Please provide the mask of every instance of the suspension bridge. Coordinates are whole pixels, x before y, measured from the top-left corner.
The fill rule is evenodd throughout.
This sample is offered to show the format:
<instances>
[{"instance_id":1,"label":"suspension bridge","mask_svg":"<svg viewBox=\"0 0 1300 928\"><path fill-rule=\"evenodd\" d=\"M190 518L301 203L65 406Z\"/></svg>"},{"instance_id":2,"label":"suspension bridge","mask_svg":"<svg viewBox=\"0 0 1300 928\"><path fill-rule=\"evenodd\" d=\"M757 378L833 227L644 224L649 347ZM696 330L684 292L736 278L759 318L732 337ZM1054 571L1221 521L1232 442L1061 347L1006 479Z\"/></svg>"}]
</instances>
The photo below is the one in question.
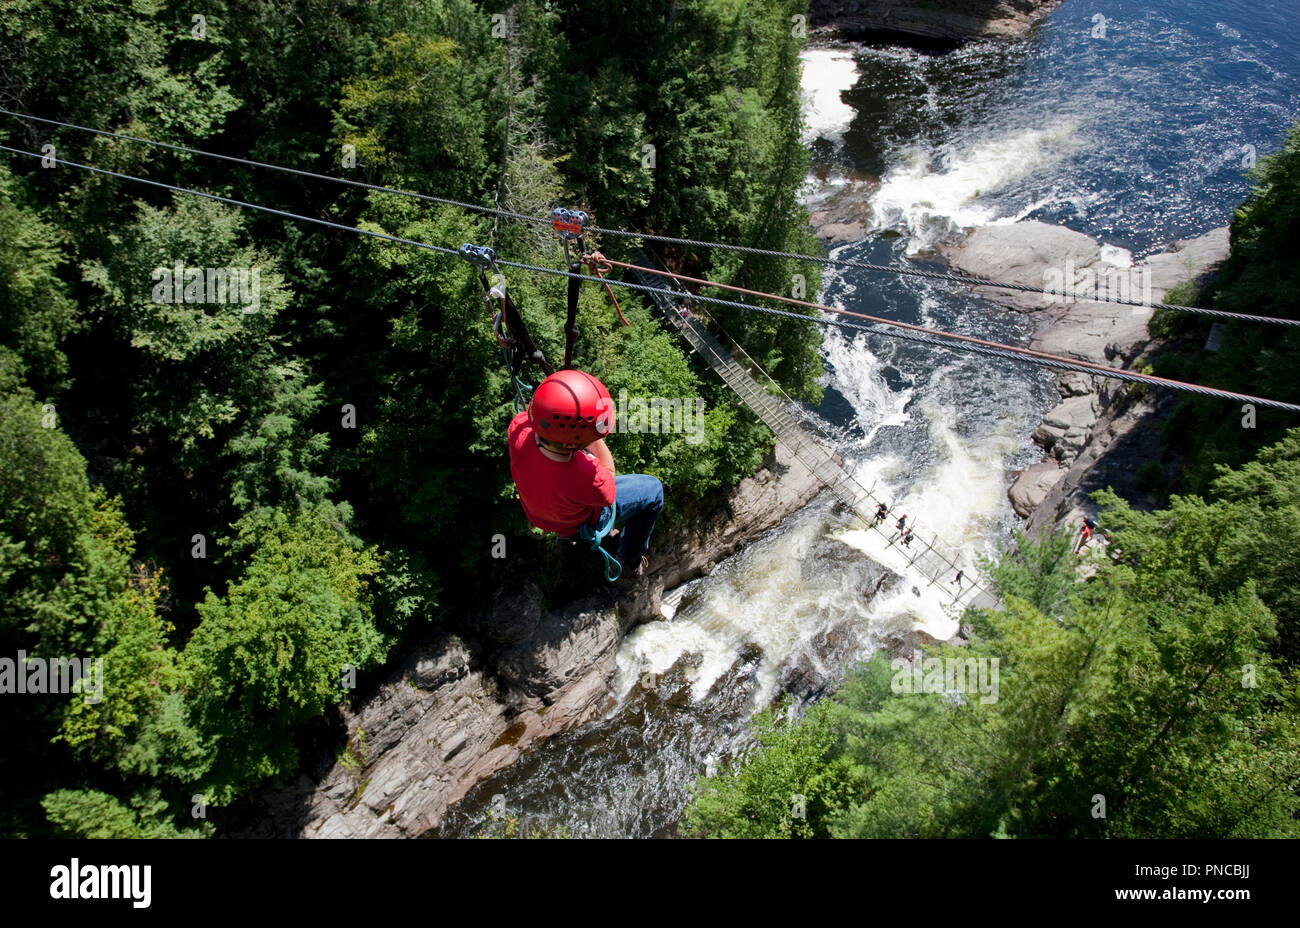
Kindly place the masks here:
<instances>
[{"instance_id":1,"label":"suspension bridge","mask_svg":"<svg viewBox=\"0 0 1300 928\"><path fill-rule=\"evenodd\" d=\"M915 530L912 545L903 545L900 531L888 532L892 518L880 523L875 517L877 505L882 502L850 472L843 458L828 446L832 438L803 406L789 396L735 341L729 338L680 281L664 273L642 249L633 249L633 275L641 284L656 288L647 292L664 318L742 401L771 430L778 441L825 486L841 506L868 530L880 534L907 559L907 569L924 577L929 587L938 583L950 587L959 569L965 576L951 604L995 608L999 600L976 582L972 565L961 566L961 552L933 534L928 542Z\"/></svg>"}]
</instances>

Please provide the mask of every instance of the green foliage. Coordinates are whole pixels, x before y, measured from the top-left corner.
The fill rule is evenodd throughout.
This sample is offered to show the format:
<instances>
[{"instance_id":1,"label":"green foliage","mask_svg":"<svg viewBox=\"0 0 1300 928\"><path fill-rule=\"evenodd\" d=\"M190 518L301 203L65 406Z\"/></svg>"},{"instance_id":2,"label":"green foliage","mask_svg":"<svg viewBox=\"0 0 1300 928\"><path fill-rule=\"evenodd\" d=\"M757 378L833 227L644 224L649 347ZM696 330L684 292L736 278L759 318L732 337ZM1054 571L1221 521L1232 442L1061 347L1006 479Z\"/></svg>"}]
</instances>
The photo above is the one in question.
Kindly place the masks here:
<instances>
[{"instance_id":1,"label":"green foliage","mask_svg":"<svg viewBox=\"0 0 1300 928\"><path fill-rule=\"evenodd\" d=\"M35 212L22 206L18 184L5 168L0 164L0 354L13 353L16 381L25 373L47 387L57 385L67 371L67 362L58 345L75 327L75 308L57 271L65 259L59 245L60 233L58 229L42 221Z\"/></svg>"},{"instance_id":2,"label":"green foliage","mask_svg":"<svg viewBox=\"0 0 1300 928\"><path fill-rule=\"evenodd\" d=\"M189 814L176 798L201 793L217 805L295 767L298 745L341 698L342 664L370 667L427 623L476 603L500 581L479 541L504 531L532 553L510 563L518 573L567 562L529 532L513 493L503 446L513 395L475 277L461 260L76 171L14 157L0 169L0 639L10 650L102 658L104 699L44 700L0 720L7 829L19 833L162 834ZM465 0L316 0L295 4L212 0L199 35L188 11L167 4L12 0L0 20L0 95L33 114L543 216L554 204L588 208L604 223L795 250L814 246L796 192L807 170L799 135L798 44L788 29L795 0L748 5L710 0L655 9L591 0L565 6L528 0L510 6L506 34L494 36L491 12ZM623 302L631 327L620 325L599 289L583 287L576 362L630 397L706 401L702 434L620 432L610 443L621 470L659 474L670 493L669 517L685 499L711 500L758 466L772 438L633 298ZM65 158L440 245L491 243L505 258L558 267L560 252L552 230L123 142L14 120L0 128L8 144ZM724 320L792 392L817 397L817 329L747 316ZM511 271L509 289L550 360L563 356L564 281ZM258 307L193 299L161 285L178 262L188 270L258 270ZM669 253L673 265L783 292L800 271L815 294L816 273L764 259L701 265L698 255ZM572 593L567 579L547 574L542 585L559 597ZM590 242L619 258L620 242ZM191 557L199 534L212 550Z\"/></svg>"},{"instance_id":3,"label":"green foliage","mask_svg":"<svg viewBox=\"0 0 1300 928\"><path fill-rule=\"evenodd\" d=\"M158 602L165 592L160 570L149 571L139 564L128 579L124 571L115 578L114 596L102 605L99 647L103 652L102 692L98 700L75 699L68 708L55 741L63 741L96 764L112 766L126 775L155 778L161 775L189 778L204 770L204 746L191 725L183 693L192 683L167 637L173 628L157 614ZM134 552L134 539L122 515L119 502L105 499L101 490L95 493L97 536L109 540L122 561L129 561Z\"/></svg>"},{"instance_id":4,"label":"green foliage","mask_svg":"<svg viewBox=\"0 0 1300 928\"><path fill-rule=\"evenodd\" d=\"M1127 562L1153 566L1175 588L1188 585L1220 598L1252 581L1257 594L1277 618L1279 637L1274 652L1290 666L1300 665L1300 592L1296 588L1297 552L1300 548L1300 429L1292 429L1281 442L1262 450L1256 459L1233 471L1222 467L1211 487L1210 502L1194 497L1173 497L1169 509L1153 513L1137 513L1112 494L1098 494L1098 499L1108 510L1104 522L1121 530L1114 540Z\"/></svg>"},{"instance_id":5,"label":"green foliage","mask_svg":"<svg viewBox=\"0 0 1300 928\"><path fill-rule=\"evenodd\" d=\"M225 2L208 6L211 36L201 41L194 39L187 15L183 26L168 4L153 2L120 3L113 0L57 0L45 2L9 0L0 19L0 47L6 48L4 82L5 98L23 103L15 108L35 113L58 113L64 120L85 125L138 121L136 128L148 134L152 128L178 142L209 136L238 102L221 82ZM129 149L97 142L122 153ZM80 149L82 141L65 150Z\"/></svg>"},{"instance_id":6,"label":"green foliage","mask_svg":"<svg viewBox=\"0 0 1300 928\"><path fill-rule=\"evenodd\" d=\"M179 197L165 210L141 205L137 222L123 232L123 241L108 264L87 267L87 278L101 289L106 313L142 356L136 380L136 404L140 431L176 447L175 463L191 474L210 474L212 460L226 461L231 472L215 483L230 486L230 498L239 513L290 502L300 505L318 504L328 492L332 482L314 472L329 444L325 434L309 432L303 424L320 406L321 386L311 383L302 360L282 357L272 331L277 317L293 300L274 262L251 247L239 245L243 218L235 209L207 200ZM236 302L233 289L226 289L224 302L207 302L222 295L218 277L208 282L210 269L232 269L231 277L244 272L256 295ZM175 302L176 265L184 268L184 302Z\"/></svg>"},{"instance_id":7,"label":"green foliage","mask_svg":"<svg viewBox=\"0 0 1300 928\"><path fill-rule=\"evenodd\" d=\"M388 178L417 177L433 189L453 191L475 190L483 183L487 169L486 136L492 122L487 114L500 103L493 92L495 75L501 70L501 43L491 38L489 21L464 0L451 0L447 3L422 5L416 14L418 33L399 31L384 38L372 57L365 75L344 81L338 114L340 143L354 145L359 165L387 169Z\"/></svg>"},{"instance_id":8,"label":"green foliage","mask_svg":"<svg viewBox=\"0 0 1300 928\"><path fill-rule=\"evenodd\" d=\"M88 652L99 639L97 625L104 604L112 595L114 582L125 582L126 559L95 535L94 502L86 479L85 462L67 436L53 424L53 417L27 393L0 396L0 595L6 606L0 617L0 642L17 646L19 642L32 646L32 652L54 655Z\"/></svg>"},{"instance_id":9,"label":"green foliage","mask_svg":"<svg viewBox=\"0 0 1300 928\"><path fill-rule=\"evenodd\" d=\"M8 655L20 649L47 659L76 657L101 663L98 683L69 697L29 702L5 716L6 780L18 786L41 770L27 754L51 743L66 745L74 757L97 769L112 769L124 777L192 776L205 767L203 747L190 725L183 693L187 681L166 638L171 627L158 615L157 605L164 592L159 572L134 563L135 541L119 501L87 486L84 460L59 429L43 427L44 412L25 395L0 398L0 543L0 574L6 606L0 644ZM93 812L111 808L87 793L59 814L93 832Z\"/></svg>"},{"instance_id":10,"label":"green foliage","mask_svg":"<svg viewBox=\"0 0 1300 928\"><path fill-rule=\"evenodd\" d=\"M1300 676L1268 652L1294 601L1286 580L1296 569L1284 553L1275 568L1247 560L1278 557L1278 541L1291 552L1300 474L1300 433L1241 470L1222 474L1215 502L1176 497L1169 511L1138 514L1109 492L1098 495L1119 561L1102 564L1090 583L1074 583L1068 532L1037 539L1017 538L1017 550L989 570L1006 608L968 613L976 633L966 648L938 647L926 659L998 662L997 685L977 695L969 685L959 697L915 692L906 667L895 676L883 652L850 676L831 703L820 704L800 725L774 733L768 716L759 720L763 750L715 788L700 788L684 815L685 828L695 834L781 834L780 804L823 774L842 786L808 826L840 837L1294 837L1300 804L1292 788L1300 739Z\"/></svg>"},{"instance_id":11,"label":"green foliage","mask_svg":"<svg viewBox=\"0 0 1300 928\"><path fill-rule=\"evenodd\" d=\"M204 832L199 829L179 830L169 821L158 816L162 810L156 797L141 796L133 797L133 808L109 794L95 790L65 790L54 791L45 796L41 803L51 823L60 837L100 839L123 839L201 837Z\"/></svg>"},{"instance_id":12,"label":"green foliage","mask_svg":"<svg viewBox=\"0 0 1300 928\"><path fill-rule=\"evenodd\" d=\"M227 803L237 792L291 769L296 762L292 730L348 696L344 687L346 667L362 669L378 662L384 656L383 639L374 624L367 588L379 565L373 550L357 550L339 535L323 513L306 511L290 515L277 511L241 525L241 536L255 543L242 577L220 598L210 592L198 608L202 621L182 653L188 671L201 686L193 695L200 729L216 753L203 790L213 804Z\"/></svg>"},{"instance_id":13,"label":"green foliage","mask_svg":"<svg viewBox=\"0 0 1300 928\"><path fill-rule=\"evenodd\" d=\"M1075 582L1075 562L1071 535L1062 532L1044 533L1031 540L1017 530L1013 533L1014 545L995 562L986 561L981 565L1001 592L1026 602L1041 612L1059 616L1068 615L1073 611L1078 592Z\"/></svg>"},{"instance_id":14,"label":"green foliage","mask_svg":"<svg viewBox=\"0 0 1300 928\"><path fill-rule=\"evenodd\" d=\"M1149 389L1149 384L1145 383L1136 382L1128 384L1127 391L1127 396L1134 401L1140 399L1146 395ZM1135 372L1146 375L1151 375L1155 373L1154 366L1149 362L1142 360L1138 360L1133 367Z\"/></svg>"},{"instance_id":15,"label":"green foliage","mask_svg":"<svg viewBox=\"0 0 1300 928\"><path fill-rule=\"evenodd\" d=\"M703 777L695 784L694 799L682 819L681 830L685 836L735 838L828 838L828 820L860 789L860 772L845 759L830 756L838 737L832 723L832 704L825 703L814 706L798 725L785 723L770 709L756 716L752 730L758 745L741 766L732 764L712 778ZM788 702L781 715L791 711Z\"/></svg>"},{"instance_id":16,"label":"green foliage","mask_svg":"<svg viewBox=\"0 0 1300 928\"><path fill-rule=\"evenodd\" d=\"M568 839L572 837L567 828L553 825L543 826L529 825L517 816L507 815L499 817L493 812L489 811L487 824L474 836L481 839L526 839L530 840L549 839Z\"/></svg>"},{"instance_id":17,"label":"green foliage","mask_svg":"<svg viewBox=\"0 0 1300 928\"><path fill-rule=\"evenodd\" d=\"M403 548L395 548L384 552L382 566L375 579L375 605L374 612L378 626L388 634L398 637L416 620L432 621L436 618L441 588L437 574L433 571L424 552Z\"/></svg>"},{"instance_id":18,"label":"green foliage","mask_svg":"<svg viewBox=\"0 0 1300 928\"><path fill-rule=\"evenodd\" d=\"M1140 465L1134 475L1134 487L1138 490L1148 492L1158 492L1162 490L1165 483L1163 470L1157 461L1147 460Z\"/></svg>"}]
</instances>

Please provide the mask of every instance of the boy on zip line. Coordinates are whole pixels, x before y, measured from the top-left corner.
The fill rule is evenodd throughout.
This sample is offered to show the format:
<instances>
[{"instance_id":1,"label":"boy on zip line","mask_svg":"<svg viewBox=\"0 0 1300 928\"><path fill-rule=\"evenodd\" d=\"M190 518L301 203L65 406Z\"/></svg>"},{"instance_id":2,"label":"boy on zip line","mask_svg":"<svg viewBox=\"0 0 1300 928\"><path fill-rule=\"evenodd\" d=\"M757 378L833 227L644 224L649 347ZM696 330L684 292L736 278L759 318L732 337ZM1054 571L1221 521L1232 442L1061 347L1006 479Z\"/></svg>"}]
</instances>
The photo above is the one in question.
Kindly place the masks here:
<instances>
[{"instance_id":1,"label":"boy on zip line","mask_svg":"<svg viewBox=\"0 0 1300 928\"><path fill-rule=\"evenodd\" d=\"M508 427L508 444L512 474L526 518L537 528L565 537L575 536L582 525L604 525L613 506L616 526L622 526L619 555L625 577L640 577L648 570L647 545L664 501L662 483L654 476L642 474L616 475L614 461L603 439L614 429L614 404L606 387L595 376L567 368L548 376L536 389L526 411L516 414Z\"/></svg>"}]
</instances>

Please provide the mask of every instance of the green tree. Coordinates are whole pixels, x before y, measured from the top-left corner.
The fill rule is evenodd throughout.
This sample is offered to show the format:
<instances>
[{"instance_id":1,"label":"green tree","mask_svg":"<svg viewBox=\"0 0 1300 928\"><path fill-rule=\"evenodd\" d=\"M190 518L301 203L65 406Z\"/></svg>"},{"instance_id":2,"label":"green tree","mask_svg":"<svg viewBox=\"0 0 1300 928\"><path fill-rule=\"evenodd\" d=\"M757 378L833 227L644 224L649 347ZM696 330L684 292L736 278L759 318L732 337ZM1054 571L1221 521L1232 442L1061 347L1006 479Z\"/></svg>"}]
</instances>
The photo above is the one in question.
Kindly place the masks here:
<instances>
[{"instance_id":1,"label":"green tree","mask_svg":"<svg viewBox=\"0 0 1300 928\"><path fill-rule=\"evenodd\" d=\"M1300 191L1300 121L1291 126L1280 150L1260 158L1250 175L1256 187L1234 215L1231 227L1231 252L1217 279L1208 285L1204 296L1209 305L1223 310L1293 319L1300 317ZM1300 390L1293 372L1300 354L1300 331L1269 326L1226 324L1219 350L1212 354L1202 351L1210 321L1187 317L1164 326L1186 339L1157 358L1158 374L1293 403L1300 402ZM1182 490L1206 495L1220 465L1235 467L1247 462L1259 449L1279 440L1294 423L1291 414L1224 405L1223 401L1202 397L1185 397L1161 428L1165 452L1179 454L1183 463Z\"/></svg>"},{"instance_id":2,"label":"green tree","mask_svg":"<svg viewBox=\"0 0 1300 928\"><path fill-rule=\"evenodd\" d=\"M371 59L367 74L344 81L338 115L338 131L341 144L354 145L358 164L385 169L386 177L400 186L402 178L415 178L450 197L482 189L487 179L486 137L495 125L501 101L494 88L503 63L501 43L490 36L490 21L463 0L442 3L417 5L408 15L405 28L385 37Z\"/></svg>"},{"instance_id":3,"label":"green tree","mask_svg":"<svg viewBox=\"0 0 1300 928\"><path fill-rule=\"evenodd\" d=\"M64 837L99 839L170 838L203 836L199 829L180 830L169 820L158 817L158 800L153 796L153 803L143 796L133 798L142 808L133 808L111 795L97 790L59 790L46 795L42 800L42 805L57 833Z\"/></svg>"},{"instance_id":4,"label":"green tree","mask_svg":"<svg viewBox=\"0 0 1300 928\"><path fill-rule=\"evenodd\" d=\"M0 388L14 387L26 375L42 388L58 387L67 373L67 362L59 344L76 327L75 308L57 271L65 260L60 245L60 232L22 204L19 185L5 167L0 164L0 354L13 355L6 365L11 371L12 383L0 382Z\"/></svg>"},{"instance_id":5,"label":"green tree","mask_svg":"<svg viewBox=\"0 0 1300 928\"><path fill-rule=\"evenodd\" d=\"M971 687L944 694L946 665L921 663L925 676L939 674L918 693L907 667L894 671L882 654L851 675L824 711L834 724L821 734L812 769L839 769L852 791L830 810L824 828L841 837L1028 837L1287 836L1296 833L1295 758L1300 739L1295 682L1279 673L1267 652L1275 622L1249 581L1216 597L1181 582L1176 565L1212 558L1206 537L1158 522L1134 524L1108 519L1114 541L1137 565L1108 565L1064 599L1053 591L1054 616L1003 589L1005 610L971 612L975 634L966 648L936 648L926 660L997 663L997 685L976 695ZM774 786L756 759L723 791L698 795L684 816L689 823L707 814L713 835L738 831L773 818L753 813L784 799L785 783ZM993 577L1037 592L1055 587L1030 576L1035 570L1055 574L1058 539L1024 540L1018 562ZM795 752L808 737L796 727L763 744L777 759ZM1173 534L1190 553L1163 560L1164 540Z\"/></svg>"},{"instance_id":6,"label":"green tree","mask_svg":"<svg viewBox=\"0 0 1300 928\"><path fill-rule=\"evenodd\" d=\"M55 416L26 393L0 396L0 598L6 605L0 617L0 636L8 652L24 643L51 655L89 652L97 642L99 617L117 582L126 582L127 559L96 535L95 502L87 481L84 460L55 422Z\"/></svg>"},{"instance_id":7,"label":"green tree","mask_svg":"<svg viewBox=\"0 0 1300 928\"><path fill-rule=\"evenodd\" d=\"M830 703L815 705L798 725L787 725L771 710L760 713L753 722L756 745L742 765L730 764L715 777L703 777L695 784L693 801L685 812L680 829L686 836L734 838L828 838L829 818L853 796L860 784L860 773L846 758L832 756L838 737L833 725ZM781 714L791 711L788 702Z\"/></svg>"},{"instance_id":8,"label":"green tree","mask_svg":"<svg viewBox=\"0 0 1300 928\"><path fill-rule=\"evenodd\" d=\"M88 485L84 460L59 428L46 426L46 414L26 394L0 397L0 598L6 603L0 622L0 646L7 655L22 650L45 659L80 658L98 664L78 693L24 702L3 717L3 736L8 748L0 762L7 783L19 793L15 816L23 818L31 791L76 778L66 752L90 770L113 770L123 777L191 776L203 766L201 747L189 723L183 693L187 680L179 671L167 637L170 628L156 610L163 589L159 574L134 561L135 541L119 501Z\"/></svg>"},{"instance_id":9,"label":"green tree","mask_svg":"<svg viewBox=\"0 0 1300 928\"><path fill-rule=\"evenodd\" d=\"M222 598L210 592L198 608L202 620L182 654L197 687L192 697L200 730L209 741L212 767L204 779L202 791L214 805L227 803L238 793L268 778L291 771L298 760L293 738L294 730L347 697L347 668L359 670L376 664L385 654L383 637L374 625L367 586L379 566L373 550L358 550L331 525L328 513L305 511L290 515L277 511L241 525L241 549L249 551L247 569Z\"/></svg>"}]
</instances>

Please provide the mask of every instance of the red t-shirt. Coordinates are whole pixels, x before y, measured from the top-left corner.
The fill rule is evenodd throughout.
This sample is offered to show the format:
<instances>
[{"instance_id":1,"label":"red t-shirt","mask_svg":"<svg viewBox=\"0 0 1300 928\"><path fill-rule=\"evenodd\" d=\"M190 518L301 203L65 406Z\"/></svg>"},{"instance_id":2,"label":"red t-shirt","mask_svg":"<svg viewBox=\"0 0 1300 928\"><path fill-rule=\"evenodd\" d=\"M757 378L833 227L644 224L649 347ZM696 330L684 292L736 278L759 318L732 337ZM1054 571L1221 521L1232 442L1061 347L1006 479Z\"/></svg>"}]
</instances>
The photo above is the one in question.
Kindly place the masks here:
<instances>
[{"instance_id":1,"label":"red t-shirt","mask_svg":"<svg viewBox=\"0 0 1300 928\"><path fill-rule=\"evenodd\" d=\"M555 461L547 457L537 445L534 430L525 411L513 417L508 430L508 442L511 470L525 515L535 527L564 536L573 535L581 524L594 522L603 507L613 504L616 494L614 476L589 453L577 450L568 462Z\"/></svg>"}]
</instances>

